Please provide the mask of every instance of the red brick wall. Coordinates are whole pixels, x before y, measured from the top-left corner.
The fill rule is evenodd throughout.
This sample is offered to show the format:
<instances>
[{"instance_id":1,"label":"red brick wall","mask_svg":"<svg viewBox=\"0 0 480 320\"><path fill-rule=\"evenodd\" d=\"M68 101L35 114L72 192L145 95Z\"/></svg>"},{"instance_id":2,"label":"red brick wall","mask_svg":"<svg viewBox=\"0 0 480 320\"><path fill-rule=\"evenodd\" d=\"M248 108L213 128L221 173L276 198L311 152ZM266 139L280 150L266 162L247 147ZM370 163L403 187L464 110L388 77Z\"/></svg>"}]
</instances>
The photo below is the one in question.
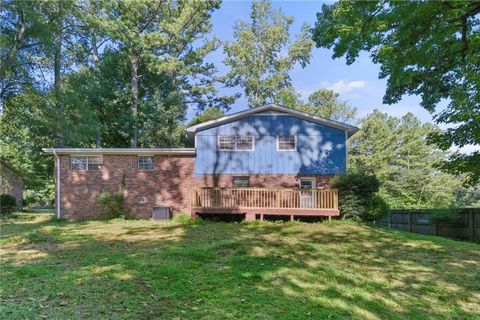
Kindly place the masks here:
<instances>
[{"instance_id":1,"label":"red brick wall","mask_svg":"<svg viewBox=\"0 0 480 320\"><path fill-rule=\"evenodd\" d=\"M0 180L0 194L9 194L15 198L17 202L17 209L23 209L23 196L24 184L22 178L18 174L11 170L7 166L0 163L0 176L2 177Z\"/></svg>"},{"instance_id":2,"label":"red brick wall","mask_svg":"<svg viewBox=\"0 0 480 320\"><path fill-rule=\"evenodd\" d=\"M101 211L97 198L102 191L117 192L124 178L126 203L131 213L140 218L151 218L153 205L166 205L170 207L174 215L181 212L190 213L190 195L192 187L205 186L232 187L232 175L194 176L194 156L155 156L156 168L151 171L138 171L137 156L115 155L104 155L102 170L79 171L70 169L70 156L61 155L61 180L62 210L65 217L71 219L82 219L98 216ZM298 187L298 175L250 175L250 187L285 188ZM328 187L331 176L317 175L317 187Z\"/></svg>"}]
</instances>

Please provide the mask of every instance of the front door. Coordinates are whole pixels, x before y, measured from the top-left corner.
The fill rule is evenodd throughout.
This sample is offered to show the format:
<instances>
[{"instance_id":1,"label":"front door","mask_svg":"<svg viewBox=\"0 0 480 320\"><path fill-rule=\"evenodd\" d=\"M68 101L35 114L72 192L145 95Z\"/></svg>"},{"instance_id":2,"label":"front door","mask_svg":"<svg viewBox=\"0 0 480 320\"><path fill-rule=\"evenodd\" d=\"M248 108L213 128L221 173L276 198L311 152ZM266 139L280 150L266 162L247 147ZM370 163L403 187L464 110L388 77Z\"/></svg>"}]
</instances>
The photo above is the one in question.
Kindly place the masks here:
<instances>
[{"instance_id":1,"label":"front door","mask_svg":"<svg viewBox=\"0 0 480 320\"><path fill-rule=\"evenodd\" d=\"M299 186L301 190L300 191L300 207L303 208L316 208L316 192L314 191L315 187L315 178L300 178L300 184Z\"/></svg>"}]
</instances>

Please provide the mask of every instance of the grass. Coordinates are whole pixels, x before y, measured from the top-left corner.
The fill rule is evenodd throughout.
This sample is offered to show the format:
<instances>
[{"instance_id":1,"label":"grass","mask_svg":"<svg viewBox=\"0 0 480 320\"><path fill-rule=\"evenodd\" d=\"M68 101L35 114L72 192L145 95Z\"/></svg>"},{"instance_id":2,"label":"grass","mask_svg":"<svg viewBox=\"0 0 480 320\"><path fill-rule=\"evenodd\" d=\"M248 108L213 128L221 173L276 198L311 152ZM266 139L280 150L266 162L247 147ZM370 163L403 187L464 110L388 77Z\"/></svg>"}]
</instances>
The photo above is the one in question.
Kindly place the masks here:
<instances>
[{"instance_id":1,"label":"grass","mask_svg":"<svg viewBox=\"0 0 480 320\"><path fill-rule=\"evenodd\" d=\"M155 223L149 221L115 220L106 222L96 221L71 223L51 220L51 214L19 214L17 218L3 220L0 238L1 268L1 299L0 318L5 319L228 319L428 319L480 319L480 245L433 237L379 229L352 223L312 224L290 223L222 223L187 224L179 222Z\"/></svg>"}]
</instances>

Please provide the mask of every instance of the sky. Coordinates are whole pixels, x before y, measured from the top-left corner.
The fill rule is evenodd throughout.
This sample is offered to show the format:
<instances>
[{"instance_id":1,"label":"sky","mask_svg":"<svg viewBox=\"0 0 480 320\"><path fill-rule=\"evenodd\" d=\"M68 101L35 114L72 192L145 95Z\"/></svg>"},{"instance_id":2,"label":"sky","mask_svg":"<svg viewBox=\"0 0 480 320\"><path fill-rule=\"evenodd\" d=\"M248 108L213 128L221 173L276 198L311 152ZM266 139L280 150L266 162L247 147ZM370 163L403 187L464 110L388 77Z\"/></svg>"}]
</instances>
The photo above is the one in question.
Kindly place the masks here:
<instances>
[{"instance_id":1,"label":"sky","mask_svg":"<svg viewBox=\"0 0 480 320\"><path fill-rule=\"evenodd\" d=\"M339 93L342 100L347 100L350 105L357 107L359 117L364 117L375 109L399 117L410 111L424 122L432 122L432 116L420 106L420 98L413 96L405 96L399 103L392 105L383 105L382 100L386 87L386 80L378 78L379 66L371 62L368 53L362 54L353 65L346 65L344 58L332 60L332 49L321 49L314 47L310 64L303 69L298 65L290 72L294 88L305 98L314 91L321 88L331 89ZM236 20L248 21L251 7L250 1L224 1L220 9L213 13L213 27L211 35L215 35L222 41L233 40L233 28ZM316 20L316 13L321 10L322 1L272 1L273 7L282 9L286 15L292 16L295 20L290 30L291 35L299 33L302 25L306 22L313 26ZM208 56L208 61L214 63L222 75L226 73L228 69L223 65L224 54L221 48ZM229 113L240 111L249 108L243 95L232 107ZM226 89L220 88L220 94L230 94L234 92L243 92L242 88ZM191 118L194 114L195 110L190 110L188 117Z\"/></svg>"}]
</instances>

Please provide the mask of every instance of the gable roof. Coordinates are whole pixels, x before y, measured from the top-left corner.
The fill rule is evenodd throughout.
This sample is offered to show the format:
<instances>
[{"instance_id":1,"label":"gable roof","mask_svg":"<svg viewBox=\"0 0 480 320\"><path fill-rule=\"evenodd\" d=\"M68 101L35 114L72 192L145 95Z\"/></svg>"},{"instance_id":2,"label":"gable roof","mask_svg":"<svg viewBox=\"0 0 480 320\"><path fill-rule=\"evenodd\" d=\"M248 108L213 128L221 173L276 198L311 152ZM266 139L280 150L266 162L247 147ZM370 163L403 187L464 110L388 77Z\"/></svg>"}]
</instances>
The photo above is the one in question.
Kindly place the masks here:
<instances>
[{"instance_id":1,"label":"gable roof","mask_svg":"<svg viewBox=\"0 0 480 320\"><path fill-rule=\"evenodd\" d=\"M242 119L254 114L270 112L275 112L283 114L287 114L301 119L346 131L348 136L349 137L359 130L357 127L329 119L317 116L311 114L272 103L256 108L245 110L222 117L218 119L205 122L186 128L187 135L191 138L193 138L197 132L231 122Z\"/></svg>"}]
</instances>

